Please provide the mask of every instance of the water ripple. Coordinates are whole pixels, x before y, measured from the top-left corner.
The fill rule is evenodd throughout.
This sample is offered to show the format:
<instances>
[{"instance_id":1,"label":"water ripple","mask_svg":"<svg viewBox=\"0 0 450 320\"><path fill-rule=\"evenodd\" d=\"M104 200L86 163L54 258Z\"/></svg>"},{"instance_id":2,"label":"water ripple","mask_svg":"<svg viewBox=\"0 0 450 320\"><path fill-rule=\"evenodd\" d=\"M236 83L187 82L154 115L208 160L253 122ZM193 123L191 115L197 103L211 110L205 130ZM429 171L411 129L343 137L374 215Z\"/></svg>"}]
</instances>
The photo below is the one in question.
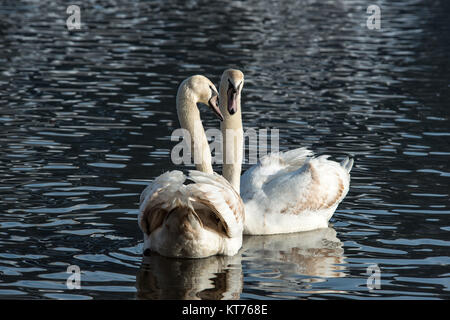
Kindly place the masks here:
<instances>
[{"instance_id":1,"label":"water ripple","mask_svg":"<svg viewBox=\"0 0 450 320\"><path fill-rule=\"evenodd\" d=\"M448 67L449 2L438 0L431 4L422 0L382 3L382 30L369 30L365 27L367 2L359 0L319 1L232 1L226 4L211 0L206 7L202 1L84 1L82 8L82 29L73 33L65 28L65 1L5 2L0 9L0 298L86 299L133 298L248 299L317 299L340 298L372 299L381 298L428 299L449 298L449 179L448 157L450 82ZM243 93L243 120L245 128L279 128L281 150L304 146L338 160L348 155L355 158L350 192L331 220L332 228L311 233L262 238L247 238L240 253L231 260L216 257L197 262L173 261L158 257L141 261L142 241L136 220L140 191L160 173L177 168L170 160L172 131L179 127L174 105L178 83L192 74L204 74L217 84L220 75L227 67L238 67L245 73L246 83ZM65 285L68 265L78 265L82 271L82 289L70 292ZM367 287L367 266L377 264L382 272L381 289L369 291ZM219 126L212 113L201 111L206 129Z\"/></svg>"}]
</instances>

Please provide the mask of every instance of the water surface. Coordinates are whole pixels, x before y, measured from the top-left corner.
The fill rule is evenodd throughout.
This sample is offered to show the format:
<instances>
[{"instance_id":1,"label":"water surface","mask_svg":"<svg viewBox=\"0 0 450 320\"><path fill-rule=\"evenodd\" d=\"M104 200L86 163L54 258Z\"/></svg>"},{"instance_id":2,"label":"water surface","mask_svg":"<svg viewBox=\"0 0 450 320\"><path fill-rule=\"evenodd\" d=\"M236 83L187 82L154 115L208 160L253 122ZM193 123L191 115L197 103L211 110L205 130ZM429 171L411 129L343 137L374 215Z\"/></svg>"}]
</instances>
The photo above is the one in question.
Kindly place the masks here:
<instances>
[{"instance_id":1,"label":"water surface","mask_svg":"<svg viewBox=\"0 0 450 320\"><path fill-rule=\"evenodd\" d=\"M81 6L82 30L69 32L65 26L67 2L63 1L3 1L0 7L0 299L143 299L147 298L234 299L365 299L384 298L421 299L448 299L450 295L449 117L450 95L449 57L450 47L449 1L376 1L381 8L381 30L366 29L367 8L372 2L360 0L306 1L228 1L226 7L221 1L84 1ZM232 258L216 257L199 260L175 260L154 256L142 261L142 237L136 222L140 191L153 179L165 171L179 168L170 161L171 133L179 127L174 104L178 84L191 74L204 74L217 84L222 71L230 66L243 70L246 80L243 95L243 119L245 128L279 128L281 151L303 146L341 161L346 154L355 158L350 192L338 208L327 229L304 233L264 237L246 237L241 252ZM69 290L66 286L68 265L78 265L82 271L80 290ZM376 264L381 270L381 289L369 290L367 268ZM202 112L206 129L219 127L212 113Z\"/></svg>"}]
</instances>

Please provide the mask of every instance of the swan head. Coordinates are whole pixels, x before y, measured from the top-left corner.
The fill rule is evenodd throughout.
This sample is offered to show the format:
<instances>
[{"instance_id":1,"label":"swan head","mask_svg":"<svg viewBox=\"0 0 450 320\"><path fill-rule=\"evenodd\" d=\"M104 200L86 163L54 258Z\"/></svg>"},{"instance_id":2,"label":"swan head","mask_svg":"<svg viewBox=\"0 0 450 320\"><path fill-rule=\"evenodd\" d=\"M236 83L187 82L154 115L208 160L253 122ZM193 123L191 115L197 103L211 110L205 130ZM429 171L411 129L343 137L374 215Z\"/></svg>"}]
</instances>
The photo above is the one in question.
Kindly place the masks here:
<instances>
[{"instance_id":1,"label":"swan head","mask_svg":"<svg viewBox=\"0 0 450 320\"><path fill-rule=\"evenodd\" d=\"M224 71L221 79L220 90L222 94L221 97L226 96L226 103L221 103L224 109L226 105L226 111L231 115L235 114L240 106L239 101L244 82L244 77L243 73L239 70L235 69L228 69Z\"/></svg>"},{"instance_id":2,"label":"swan head","mask_svg":"<svg viewBox=\"0 0 450 320\"><path fill-rule=\"evenodd\" d=\"M210 108L221 121L223 121L223 116L221 112L219 107L218 94L217 90L215 86L207 77L200 75L194 75L187 79L185 83L187 87L191 92L195 98L197 103L205 104Z\"/></svg>"}]
</instances>

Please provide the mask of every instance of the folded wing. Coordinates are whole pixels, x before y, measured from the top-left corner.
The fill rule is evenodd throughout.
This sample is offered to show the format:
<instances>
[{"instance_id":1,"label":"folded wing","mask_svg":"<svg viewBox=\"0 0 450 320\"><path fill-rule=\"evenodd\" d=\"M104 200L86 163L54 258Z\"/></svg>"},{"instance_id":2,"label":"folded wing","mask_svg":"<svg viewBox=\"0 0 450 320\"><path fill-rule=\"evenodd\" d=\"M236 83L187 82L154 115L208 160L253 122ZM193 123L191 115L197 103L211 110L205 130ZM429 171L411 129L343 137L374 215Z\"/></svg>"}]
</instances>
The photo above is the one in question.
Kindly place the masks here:
<instances>
[{"instance_id":1,"label":"folded wing","mask_svg":"<svg viewBox=\"0 0 450 320\"><path fill-rule=\"evenodd\" d=\"M255 165L248 169L241 177L241 183L240 187L241 191L241 196L244 201L252 199L259 190L266 184L270 182L270 181L302 167L305 162L313 153L305 148L298 148L296 149L283 152L272 153L265 156Z\"/></svg>"},{"instance_id":2,"label":"folded wing","mask_svg":"<svg viewBox=\"0 0 450 320\"><path fill-rule=\"evenodd\" d=\"M142 192L139 217L138 219L140 228L148 238L157 229L162 227L168 216L172 214L190 215L198 222L190 226L200 226L195 230L191 228L179 228L187 232L197 232L197 237L204 230L212 231L221 236L229 238L240 237L243 229L244 217L244 207L240 197L226 179L214 173L210 174L192 170L187 177L181 171L173 171L165 173L157 178ZM185 184L189 180L194 183Z\"/></svg>"}]
</instances>

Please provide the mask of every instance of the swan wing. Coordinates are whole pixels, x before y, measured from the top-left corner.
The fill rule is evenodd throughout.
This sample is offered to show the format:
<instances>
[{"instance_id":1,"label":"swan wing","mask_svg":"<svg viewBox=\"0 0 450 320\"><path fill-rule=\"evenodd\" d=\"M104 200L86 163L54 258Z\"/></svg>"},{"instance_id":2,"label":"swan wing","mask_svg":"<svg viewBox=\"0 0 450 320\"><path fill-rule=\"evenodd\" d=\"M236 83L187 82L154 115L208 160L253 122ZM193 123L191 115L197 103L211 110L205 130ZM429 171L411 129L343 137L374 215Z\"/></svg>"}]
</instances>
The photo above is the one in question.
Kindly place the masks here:
<instances>
[{"instance_id":1,"label":"swan wing","mask_svg":"<svg viewBox=\"0 0 450 320\"><path fill-rule=\"evenodd\" d=\"M158 177L149 185L145 188L140 197L140 207L138 221L140 229L146 234L148 235L162 224L165 217L170 211L179 205L180 199L186 198L186 187L184 184L186 177L181 171L175 170L163 174Z\"/></svg>"},{"instance_id":2,"label":"swan wing","mask_svg":"<svg viewBox=\"0 0 450 320\"><path fill-rule=\"evenodd\" d=\"M187 177L180 171L167 172L157 178L142 192L139 216L139 225L144 234L148 236L156 229L160 227L173 212L189 212L196 223L190 225L196 228L187 231L199 233L202 228L227 238L241 238L244 225L244 206L240 197L228 181L218 174L210 174L192 170ZM185 184L187 178L195 183Z\"/></svg>"},{"instance_id":3,"label":"swan wing","mask_svg":"<svg viewBox=\"0 0 450 320\"><path fill-rule=\"evenodd\" d=\"M187 185L189 192L189 196L193 206L205 226L211 228L229 237L239 237L242 232L245 217L244 210L244 206L241 198L227 180L221 176L215 173L211 174L205 173L199 171L191 170L188 178L196 183Z\"/></svg>"},{"instance_id":4,"label":"swan wing","mask_svg":"<svg viewBox=\"0 0 450 320\"><path fill-rule=\"evenodd\" d=\"M270 181L300 168L313 153L309 150L305 148L299 148L288 151L272 153L265 156L255 165L248 169L241 177L241 182L240 186L242 199L245 201L253 198L256 193L266 184Z\"/></svg>"},{"instance_id":5,"label":"swan wing","mask_svg":"<svg viewBox=\"0 0 450 320\"><path fill-rule=\"evenodd\" d=\"M276 177L263 185L263 192L267 199L277 199L277 201L271 201L273 211L282 214L291 214L298 215L304 212L317 212L334 208L339 204L346 195L349 189L350 177L348 169L348 162L339 163L328 160L326 155L310 159L299 169Z\"/></svg>"}]
</instances>

